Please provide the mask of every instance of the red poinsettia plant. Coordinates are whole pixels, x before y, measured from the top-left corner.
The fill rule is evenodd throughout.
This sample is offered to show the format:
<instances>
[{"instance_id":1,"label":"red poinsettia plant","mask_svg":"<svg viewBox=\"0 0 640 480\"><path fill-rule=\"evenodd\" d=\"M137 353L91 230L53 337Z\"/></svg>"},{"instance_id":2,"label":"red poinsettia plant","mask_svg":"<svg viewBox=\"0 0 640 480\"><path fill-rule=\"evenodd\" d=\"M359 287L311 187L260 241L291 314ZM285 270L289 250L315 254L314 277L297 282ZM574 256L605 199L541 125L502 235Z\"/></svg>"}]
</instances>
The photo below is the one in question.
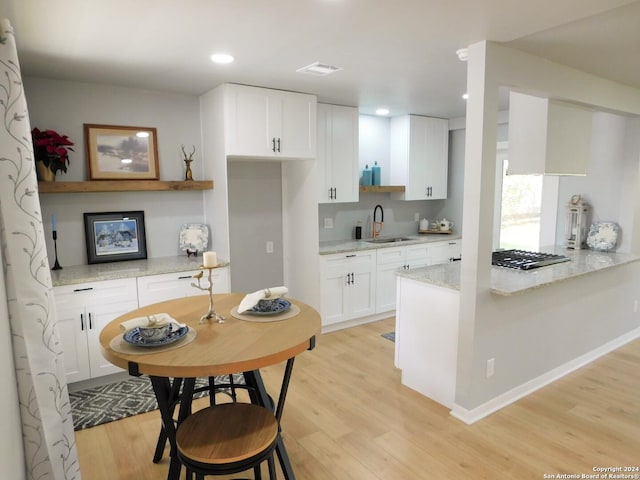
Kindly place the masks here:
<instances>
[{"instance_id":1,"label":"red poinsettia plant","mask_svg":"<svg viewBox=\"0 0 640 480\"><path fill-rule=\"evenodd\" d=\"M74 151L71 147L75 144L65 135L61 135L53 130L46 130L42 131L37 128L33 128L32 133L32 138L34 150L34 156L36 161L42 161L54 174L61 170L66 173L69 159L67 150Z\"/></svg>"}]
</instances>

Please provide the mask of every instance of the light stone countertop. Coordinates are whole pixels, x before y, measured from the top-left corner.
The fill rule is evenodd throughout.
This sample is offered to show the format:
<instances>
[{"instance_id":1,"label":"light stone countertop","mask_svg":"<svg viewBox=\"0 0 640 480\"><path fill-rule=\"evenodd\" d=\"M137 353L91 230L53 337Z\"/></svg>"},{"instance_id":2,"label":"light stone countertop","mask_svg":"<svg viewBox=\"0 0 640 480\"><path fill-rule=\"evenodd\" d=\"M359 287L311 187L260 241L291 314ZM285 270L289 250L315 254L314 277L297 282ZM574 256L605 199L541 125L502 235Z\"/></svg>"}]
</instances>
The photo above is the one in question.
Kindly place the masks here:
<instances>
[{"instance_id":1,"label":"light stone countertop","mask_svg":"<svg viewBox=\"0 0 640 480\"><path fill-rule=\"evenodd\" d=\"M562 246L556 247L540 248L541 252L561 254L569 257L571 261L547 266L525 271L493 266L491 270L491 293L506 296L522 293L534 289L543 287L605 269L620 266L640 260L640 256L629 254L600 252L588 250L572 250ZM452 262L444 264L436 265L410 270L398 270L396 275L419 281L456 290L460 290L460 276L461 262Z\"/></svg>"},{"instance_id":2,"label":"light stone countertop","mask_svg":"<svg viewBox=\"0 0 640 480\"><path fill-rule=\"evenodd\" d=\"M319 254L324 255L374 249L397 247L409 245L447 241L460 240L461 236L455 233L449 234L439 234L413 234L383 235L378 238L408 238L409 240L399 242L377 243L370 243L371 239L355 240L347 240L320 242L319 247Z\"/></svg>"},{"instance_id":3,"label":"light stone countertop","mask_svg":"<svg viewBox=\"0 0 640 480\"><path fill-rule=\"evenodd\" d=\"M73 266L63 266L62 270L51 271L53 286L59 286L90 282L152 275L197 270L202 264L202 256L188 258L186 254L181 256L152 258L148 259ZM220 267L228 266L229 262L219 262Z\"/></svg>"}]
</instances>

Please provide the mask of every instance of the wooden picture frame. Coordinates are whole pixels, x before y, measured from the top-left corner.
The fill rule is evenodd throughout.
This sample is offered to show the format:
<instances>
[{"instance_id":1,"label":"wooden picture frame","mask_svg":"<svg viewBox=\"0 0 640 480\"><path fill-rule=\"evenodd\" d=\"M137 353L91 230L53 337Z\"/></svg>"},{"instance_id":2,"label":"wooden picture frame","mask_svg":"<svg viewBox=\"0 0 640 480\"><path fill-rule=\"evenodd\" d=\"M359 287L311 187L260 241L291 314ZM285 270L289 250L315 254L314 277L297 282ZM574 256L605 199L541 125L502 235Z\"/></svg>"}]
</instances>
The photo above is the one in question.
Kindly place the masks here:
<instances>
[{"instance_id":1,"label":"wooden picture frame","mask_svg":"<svg viewBox=\"0 0 640 480\"><path fill-rule=\"evenodd\" d=\"M155 128L145 127L84 124L85 141L89 176L89 180L159 180L159 166L157 146L157 134Z\"/></svg>"},{"instance_id":2,"label":"wooden picture frame","mask_svg":"<svg viewBox=\"0 0 640 480\"><path fill-rule=\"evenodd\" d=\"M127 212L112 212L84 213L85 237L87 253L87 259L89 264L142 259L147 259L146 240L143 211L129 211Z\"/></svg>"}]
</instances>

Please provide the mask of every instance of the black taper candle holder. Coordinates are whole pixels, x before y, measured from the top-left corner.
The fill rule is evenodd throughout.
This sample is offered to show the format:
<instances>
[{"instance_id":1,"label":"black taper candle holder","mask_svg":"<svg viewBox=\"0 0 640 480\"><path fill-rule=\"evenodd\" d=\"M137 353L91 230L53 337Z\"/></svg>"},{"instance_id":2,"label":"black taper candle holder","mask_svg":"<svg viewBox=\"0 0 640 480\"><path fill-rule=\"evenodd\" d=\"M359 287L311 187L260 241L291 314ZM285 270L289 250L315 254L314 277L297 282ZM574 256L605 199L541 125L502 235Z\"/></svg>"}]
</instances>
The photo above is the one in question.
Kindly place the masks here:
<instances>
[{"instance_id":1,"label":"black taper candle holder","mask_svg":"<svg viewBox=\"0 0 640 480\"><path fill-rule=\"evenodd\" d=\"M57 231L53 229L52 234L53 234L54 246L55 260L54 265L51 270L59 270L64 268L59 264L57 254Z\"/></svg>"}]
</instances>

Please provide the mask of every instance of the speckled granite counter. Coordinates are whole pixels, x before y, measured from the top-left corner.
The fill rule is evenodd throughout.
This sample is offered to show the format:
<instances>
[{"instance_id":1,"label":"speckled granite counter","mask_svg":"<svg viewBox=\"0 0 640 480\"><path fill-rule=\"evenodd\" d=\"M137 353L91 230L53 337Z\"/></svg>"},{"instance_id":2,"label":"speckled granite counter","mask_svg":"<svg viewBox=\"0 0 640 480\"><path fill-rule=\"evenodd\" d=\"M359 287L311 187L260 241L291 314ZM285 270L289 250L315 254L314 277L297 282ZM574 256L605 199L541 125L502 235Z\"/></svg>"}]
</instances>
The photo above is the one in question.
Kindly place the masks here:
<instances>
[{"instance_id":1,"label":"speckled granite counter","mask_svg":"<svg viewBox=\"0 0 640 480\"><path fill-rule=\"evenodd\" d=\"M640 260L639 256L630 254L597 252L589 250L571 250L564 247L541 248L542 252L562 254L569 257L571 261L539 268L527 271L517 270L500 267L491 267L491 293L507 296L525 292L529 290L542 287L601 270L631 263ZM460 290L460 276L461 262L453 262L445 264L437 265L410 270L399 270L396 275L403 277L456 290Z\"/></svg>"},{"instance_id":2,"label":"speckled granite counter","mask_svg":"<svg viewBox=\"0 0 640 480\"><path fill-rule=\"evenodd\" d=\"M63 269L51 272L53 286L69 285L87 282L118 279L184 271L197 270L202 264L202 257L190 257L183 256L152 258L148 259L87 265L69 266L63 266ZM228 266L229 262L220 262L221 267Z\"/></svg>"},{"instance_id":3,"label":"speckled granite counter","mask_svg":"<svg viewBox=\"0 0 640 480\"><path fill-rule=\"evenodd\" d=\"M386 248L396 247L424 243L440 242L450 240L460 240L461 236L457 234L414 234L410 235L384 235L379 238L398 238L400 237L410 239L400 242L378 243L372 243L366 239L360 240L344 240L338 241L320 242L319 249L320 255L334 254L364 250Z\"/></svg>"}]
</instances>

